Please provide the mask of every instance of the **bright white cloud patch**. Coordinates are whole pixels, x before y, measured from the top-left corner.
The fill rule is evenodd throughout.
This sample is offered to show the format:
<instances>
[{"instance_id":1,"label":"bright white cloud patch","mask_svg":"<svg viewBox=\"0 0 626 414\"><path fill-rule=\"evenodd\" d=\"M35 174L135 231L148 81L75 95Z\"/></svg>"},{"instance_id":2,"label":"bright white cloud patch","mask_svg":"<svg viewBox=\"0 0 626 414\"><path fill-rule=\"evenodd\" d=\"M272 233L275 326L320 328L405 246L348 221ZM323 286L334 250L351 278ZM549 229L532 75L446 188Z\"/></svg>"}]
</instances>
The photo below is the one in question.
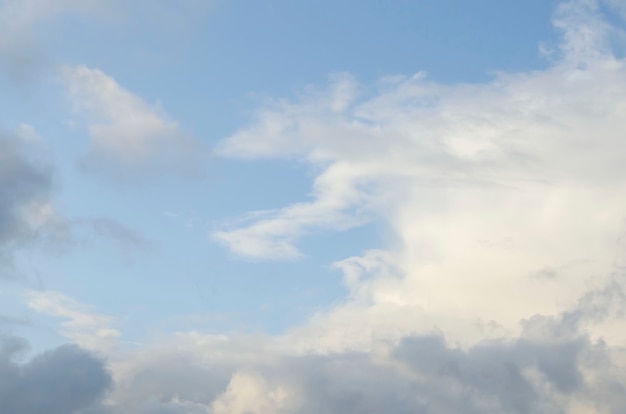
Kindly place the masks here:
<instances>
[{"instance_id":1,"label":"bright white cloud patch","mask_svg":"<svg viewBox=\"0 0 626 414\"><path fill-rule=\"evenodd\" d=\"M594 2L567 2L558 9L554 24L563 32L562 57L550 69L528 73L502 74L489 83L472 85L440 85L421 75L385 79L361 97L353 79L340 79L324 91L311 93L295 103L282 101L259 112L255 123L224 141L219 148L221 155L242 158L294 157L319 169L310 202L302 202L253 218L250 224L214 234L238 254L254 257L277 258L297 255L296 239L315 229L341 230L374 215L386 223L398 240L396 245L374 259L380 264L372 267L372 253L342 263L352 294L346 305L315 319L306 343L330 349L368 345L372 339L402 338L405 334L443 330L451 339L470 344L492 336L520 334L519 321L537 314L556 314L575 305L578 298L590 289L602 287L623 265L624 212L626 208L625 118L626 102L626 71L624 61L611 54L610 45L619 30L601 19ZM599 329L595 333L620 344L626 339L613 328ZM395 272L381 272L381 266Z\"/></svg>"},{"instance_id":2,"label":"bright white cloud patch","mask_svg":"<svg viewBox=\"0 0 626 414\"><path fill-rule=\"evenodd\" d=\"M147 104L139 97L124 89L113 79L101 71L83 66L64 67L61 72L61 77L67 86L69 99L76 113L85 119L91 143L80 163L86 170L121 177L132 175L142 175L167 172L184 173L195 173L203 160L203 150L200 144L181 129L177 122L169 119L158 107Z\"/></svg>"},{"instance_id":3,"label":"bright white cloud patch","mask_svg":"<svg viewBox=\"0 0 626 414\"><path fill-rule=\"evenodd\" d=\"M27 304L33 310L56 317L67 319L61 324L64 328L63 334L77 344L87 349L99 351L109 351L116 345L119 332L114 326L113 319L105 315L101 315L90 312L74 300L58 292L42 291L32 291L27 294Z\"/></svg>"}]
</instances>

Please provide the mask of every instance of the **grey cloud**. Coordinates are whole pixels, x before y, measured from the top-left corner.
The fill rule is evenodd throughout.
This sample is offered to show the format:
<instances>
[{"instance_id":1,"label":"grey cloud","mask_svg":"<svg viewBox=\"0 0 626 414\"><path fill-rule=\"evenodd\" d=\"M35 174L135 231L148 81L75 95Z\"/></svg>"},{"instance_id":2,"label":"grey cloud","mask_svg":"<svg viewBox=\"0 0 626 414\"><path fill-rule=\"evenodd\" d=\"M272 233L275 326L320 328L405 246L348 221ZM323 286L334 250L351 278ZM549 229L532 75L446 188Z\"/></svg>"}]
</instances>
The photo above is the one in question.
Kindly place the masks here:
<instances>
[{"instance_id":1,"label":"grey cloud","mask_svg":"<svg viewBox=\"0 0 626 414\"><path fill-rule=\"evenodd\" d=\"M19 269L10 267L14 251L19 248L36 247L46 253L58 254L79 246L89 246L101 241L112 243L121 253L125 261L130 261L134 252L149 249L151 243L129 227L111 218L106 217L66 218L55 212L52 206L52 197L55 185L54 168L37 160L23 142L10 133L0 130L0 278L7 278L19 273Z\"/></svg>"},{"instance_id":2,"label":"grey cloud","mask_svg":"<svg viewBox=\"0 0 626 414\"><path fill-rule=\"evenodd\" d=\"M117 385L110 397L116 404L96 412L111 414L138 412L145 414L210 413L214 414L229 413L339 414L347 412L365 414L386 412L392 414L426 413L431 414L458 413L481 414L512 413L566 413L572 401L582 401L599 412L624 412L626 402L621 395L625 384L612 361L612 351L601 342L595 343L586 335L572 328L569 318L538 316L526 322L523 334L518 339L486 342L464 349L450 346L441 335L420 335L407 337L387 353L345 352L322 355L290 355L278 352L261 351L254 361L216 357L214 363L200 363L179 355L166 358L155 358ZM249 375L252 379L233 388L237 375ZM261 399L277 395L271 405L266 401L250 401L251 397Z\"/></svg>"},{"instance_id":3,"label":"grey cloud","mask_svg":"<svg viewBox=\"0 0 626 414\"><path fill-rule=\"evenodd\" d=\"M374 355L350 353L292 360L287 363L284 371L275 380L290 384L296 384L304 402L296 409L284 411L310 414L322 412L329 413L444 413L566 413L564 403L579 398L588 398L591 404L601 404L601 398L594 394L594 384L588 383L582 372L592 372L594 377L623 387L623 383L615 381L606 366L599 365L596 361L608 358L607 350L600 344L594 344L586 336L579 334L567 340L544 341L521 337L514 341L490 342L479 344L466 350L452 347L440 336L418 336L406 338L393 350L389 359L383 361ZM612 410L623 410L626 406L617 404Z\"/></svg>"},{"instance_id":4,"label":"grey cloud","mask_svg":"<svg viewBox=\"0 0 626 414\"><path fill-rule=\"evenodd\" d=\"M217 362L208 366L183 353L175 352L169 355L160 355L156 358L147 362L117 383L111 395L114 404L110 406L101 406L95 410L93 414L122 414L130 412L145 414L185 414L206 413L206 408L226 387L231 376L235 369L233 365Z\"/></svg>"},{"instance_id":5,"label":"grey cloud","mask_svg":"<svg viewBox=\"0 0 626 414\"><path fill-rule=\"evenodd\" d=\"M14 362L13 357L28 346L27 342L21 338L5 337L0 340L0 399L0 412L26 414L71 414L97 403L111 383L111 378L101 360L74 345L65 345L41 354L30 361L21 365Z\"/></svg>"},{"instance_id":6,"label":"grey cloud","mask_svg":"<svg viewBox=\"0 0 626 414\"><path fill-rule=\"evenodd\" d=\"M221 413L336 414L349 412L363 414L385 413L396 414L420 413L437 414L460 413L466 414L531 413L559 414L570 412L572 404L580 404L593 412L621 413L626 410L626 373L620 361L624 352L621 348L607 346L602 339L594 341L585 331L586 323L597 323L615 317L614 305L622 293L621 279L617 276L606 284L583 295L574 308L557 315L536 315L521 322L522 332L518 338L485 341L467 348L450 345L442 334L408 336L387 351L360 352L350 351L321 354L296 354L256 345L254 340L237 339L205 348L196 356L175 346L168 351L164 347L156 354L149 350L140 353L142 360L130 375L119 381L110 396L115 406L101 408L96 413L115 414L138 412L144 414ZM261 400L269 395L279 396L270 403ZM236 377L246 375L249 380L237 383ZM183 343L182 349L189 349L190 343Z\"/></svg>"},{"instance_id":7,"label":"grey cloud","mask_svg":"<svg viewBox=\"0 0 626 414\"><path fill-rule=\"evenodd\" d=\"M28 240L35 235L36 229L28 221L28 209L45 204L49 199L53 184L51 169L37 164L29 160L21 149L17 141L5 133L0 132L0 249L4 250L7 246Z\"/></svg>"},{"instance_id":8,"label":"grey cloud","mask_svg":"<svg viewBox=\"0 0 626 414\"><path fill-rule=\"evenodd\" d=\"M578 369L577 359L586 344L582 339L560 344L542 344L521 339L510 344L501 343L481 344L466 351L448 348L440 336L406 339L394 353L397 358L428 379L428 388L435 392L431 395L436 396L447 403L455 403L457 413L465 401L473 401L473 412L486 412L479 402L488 402L492 408L487 412L529 413L534 412L545 412L546 407L550 406L549 396L525 375L525 371L533 368L539 371L550 385L560 393L568 394L579 390L583 385L582 377ZM447 395L443 392L448 387L456 389L457 395ZM551 409L558 413L557 407Z\"/></svg>"}]
</instances>

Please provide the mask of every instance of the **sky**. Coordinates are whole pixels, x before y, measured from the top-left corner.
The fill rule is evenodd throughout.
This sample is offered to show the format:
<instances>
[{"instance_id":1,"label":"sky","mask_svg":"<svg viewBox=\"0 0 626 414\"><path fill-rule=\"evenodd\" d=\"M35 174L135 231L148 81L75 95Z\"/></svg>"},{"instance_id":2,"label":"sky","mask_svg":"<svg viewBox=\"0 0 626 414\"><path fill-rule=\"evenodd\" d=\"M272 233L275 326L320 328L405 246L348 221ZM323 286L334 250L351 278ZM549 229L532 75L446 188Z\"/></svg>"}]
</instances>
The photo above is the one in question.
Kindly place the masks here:
<instances>
[{"instance_id":1,"label":"sky","mask_svg":"<svg viewBox=\"0 0 626 414\"><path fill-rule=\"evenodd\" d=\"M300 0L0 0L0 412L27 414L205 414L482 413L611 414L626 412L626 6L625 0L438 0Z\"/></svg>"}]
</instances>

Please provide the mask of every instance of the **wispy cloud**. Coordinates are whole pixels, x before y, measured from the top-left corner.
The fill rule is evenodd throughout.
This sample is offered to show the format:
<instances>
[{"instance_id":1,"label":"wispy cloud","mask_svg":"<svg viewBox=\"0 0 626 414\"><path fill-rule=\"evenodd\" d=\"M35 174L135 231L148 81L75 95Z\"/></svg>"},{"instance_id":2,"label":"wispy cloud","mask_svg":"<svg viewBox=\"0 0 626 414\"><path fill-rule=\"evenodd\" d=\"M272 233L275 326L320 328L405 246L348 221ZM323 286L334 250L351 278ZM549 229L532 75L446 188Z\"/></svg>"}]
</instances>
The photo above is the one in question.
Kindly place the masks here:
<instances>
[{"instance_id":1,"label":"wispy cloud","mask_svg":"<svg viewBox=\"0 0 626 414\"><path fill-rule=\"evenodd\" d=\"M0 265L12 265L14 254L27 248L36 248L47 253L64 253L70 248L89 245L98 240L112 241L118 247L125 260L130 260L132 253L149 248L152 244L129 227L113 219L106 217L94 217L72 218L62 215L55 206L56 171L52 164L43 160L39 153L42 149L40 141L30 127L23 125L15 131L0 131ZM0 278L7 278L7 274L13 275L18 269L12 269L8 266L0 270Z\"/></svg>"},{"instance_id":2,"label":"wispy cloud","mask_svg":"<svg viewBox=\"0 0 626 414\"><path fill-rule=\"evenodd\" d=\"M65 319L62 323L63 329L61 333L75 343L86 349L107 353L117 346L120 333L115 327L115 320L108 316L91 312L78 302L58 292L48 291L31 291L26 294L27 304L30 308L38 312Z\"/></svg>"},{"instance_id":3,"label":"wispy cloud","mask_svg":"<svg viewBox=\"0 0 626 414\"><path fill-rule=\"evenodd\" d=\"M119 179L143 179L155 174L194 174L198 172L207 154L200 142L184 131L177 122L170 119L158 106L147 104L144 100L121 87L114 79L97 69L92 69L85 66L65 67L61 70L61 77L67 88L69 101L75 113L85 122L90 141L86 152L80 161L80 166L87 171Z\"/></svg>"},{"instance_id":4,"label":"wispy cloud","mask_svg":"<svg viewBox=\"0 0 626 414\"><path fill-rule=\"evenodd\" d=\"M56 237L55 225L62 221L52 206L53 174L53 169L48 165L34 161L24 148L23 142L13 133L6 131L0 131L0 255L3 259L10 258L14 248L36 239L40 236L47 236Z\"/></svg>"}]
</instances>

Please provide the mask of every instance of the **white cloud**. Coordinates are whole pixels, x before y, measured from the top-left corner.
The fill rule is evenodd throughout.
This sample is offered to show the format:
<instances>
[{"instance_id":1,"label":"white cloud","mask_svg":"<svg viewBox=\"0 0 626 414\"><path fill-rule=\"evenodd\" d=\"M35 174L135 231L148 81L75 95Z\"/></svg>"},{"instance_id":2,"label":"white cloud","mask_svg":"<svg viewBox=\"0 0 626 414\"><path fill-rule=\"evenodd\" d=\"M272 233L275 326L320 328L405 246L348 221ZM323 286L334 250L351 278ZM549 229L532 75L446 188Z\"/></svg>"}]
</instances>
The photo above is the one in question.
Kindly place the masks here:
<instances>
[{"instance_id":1,"label":"white cloud","mask_svg":"<svg viewBox=\"0 0 626 414\"><path fill-rule=\"evenodd\" d=\"M274 386L270 385L267 380L260 375L253 373L235 372L232 376L226 390L216 399L211 404L211 412L214 414L261 414L270 412L273 413L287 413L291 411L295 408L293 402L288 401L289 397L289 393L285 386L280 385Z\"/></svg>"},{"instance_id":2,"label":"white cloud","mask_svg":"<svg viewBox=\"0 0 626 414\"><path fill-rule=\"evenodd\" d=\"M228 231L218 231L213 234L214 239L228 246L236 253L250 258L292 259L300 256L300 252L294 247L293 242L304 234L317 229L330 229L337 230L348 229L364 223L368 218L368 211L355 211L353 206L365 202L363 195L357 189L360 172L353 169L351 165L347 163L334 165L316 178L313 193L316 201L309 203L298 203L277 211L259 211L251 213L247 219L253 222L249 226Z\"/></svg>"},{"instance_id":3,"label":"white cloud","mask_svg":"<svg viewBox=\"0 0 626 414\"><path fill-rule=\"evenodd\" d=\"M313 319L304 343L331 349L368 345L373 338L439 331L467 345L491 336L520 334L519 321L537 314L556 314L573 306L586 291L604 286L624 262L623 246L626 176L623 112L626 107L626 63L611 54L610 44L620 29L603 21L594 0L562 3L556 14L555 24L563 33L560 60L547 70L497 76L492 82L472 85L440 85L421 75L385 79L369 91L346 76L334 81L327 91L311 91L296 102L282 102L260 110L255 123L222 142L217 150L223 156L241 158L296 158L319 169L310 202L301 202L255 217L242 226L218 231L214 236L239 254L256 258L280 258L297 256L297 239L316 229L341 230L375 217L387 224L397 243L375 259L380 264L368 271L371 254L350 259L346 279L353 294L344 305ZM593 332L615 343L626 343L626 337L606 327ZM553 269L551 278L536 278L539 271ZM380 267L398 269L391 274L379 271ZM338 91L342 91L342 105L336 105ZM358 278L354 266L364 268Z\"/></svg>"},{"instance_id":4,"label":"white cloud","mask_svg":"<svg viewBox=\"0 0 626 414\"><path fill-rule=\"evenodd\" d=\"M75 112L85 120L90 138L90 145L80 164L87 170L111 175L117 178L147 175L155 173L196 173L206 155L200 143L183 131L177 122L170 119L156 106L147 104L139 97L124 89L113 79L98 69L92 69L85 66L76 67L64 67L61 71L61 77L67 86L69 100Z\"/></svg>"},{"instance_id":5,"label":"white cloud","mask_svg":"<svg viewBox=\"0 0 626 414\"><path fill-rule=\"evenodd\" d=\"M104 353L110 353L118 344L119 332L115 327L115 321L110 316L92 313L79 303L72 299L58 292L48 291L31 291L26 294L27 304L30 308L38 312L65 319L67 320L61 324L63 328L61 333L69 339L84 348Z\"/></svg>"}]
</instances>

